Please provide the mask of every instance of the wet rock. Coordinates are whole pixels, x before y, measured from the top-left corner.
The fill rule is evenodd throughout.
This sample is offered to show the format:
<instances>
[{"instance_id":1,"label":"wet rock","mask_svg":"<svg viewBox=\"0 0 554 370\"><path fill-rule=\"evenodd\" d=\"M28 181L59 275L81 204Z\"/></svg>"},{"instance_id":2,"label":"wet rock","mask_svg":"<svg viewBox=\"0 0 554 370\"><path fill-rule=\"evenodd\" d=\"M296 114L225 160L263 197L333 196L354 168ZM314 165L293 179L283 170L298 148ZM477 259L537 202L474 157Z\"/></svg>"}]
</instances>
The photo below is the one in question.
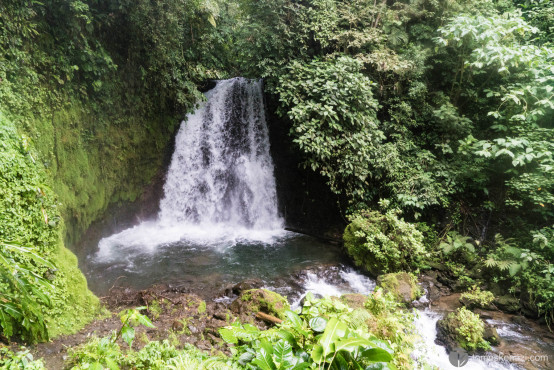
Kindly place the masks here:
<instances>
[{"instance_id":1,"label":"wet rock","mask_svg":"<svg viewBox=\"0 0 554 370\"><path fill-rule=\"evenodd\" d=\"M513 316L511 319L512 322L518 325L522 325L527 326L529 325L528 319L523 316L519 315L517 316Z\"/></svg>"},{"instance_id":2,"label":"wet rock","mask_svg":"<svg viewBox=\"0 0 554 370\"><path fill-rule=\"evenodd\" d=\"M442 296L442 292L441 291L435 284L431 282L429 285L428 289L428 293L430 301L434 301L438 299Z\"/></svg>"},{"instance_id":3,"label":"wet rock","mask_svg":"<svg viewBox=\"0 0 554 370\"><path fill-rule=\"evenodd\" d=\"M242 317L246 316L253 319L258 311L275 316L284 319L285 317L284 312L291 308L286 298L277 293L264 289L253 289L251 290L243 291L241 294L230 306L232 312Z\"/></svg>"},{"instance_id":4,"label":"wet rock","mask_svg":"<svg viewBox=\"0 0 554 370\"><path fill-rule=\"evenodd\" d=\"M211 350L212 346L210 342L205 340L201 340L203 341L199 341L196 345L196 347L202 350L207 351Z\"/></svg>"},{"instance_id":5,"label":"wet rock","mask_svg":"<svg viewBox=\"0 0 554 370\"><path fill-rule=\"evenodd\" d=\"M228 325L228 323L226 321L214 319L214 320L211 321L211 325L218 328L220 327L224 327Z\"/></svg>"},{"instance_id":6,"label":"wet rock","mask_svg":"<svg viewBox=\"0 0 554 370\"><path fill-rule=\"evenodd\" d=\"M443 320L438 320L436 326L437 330L437 334L435 342L440 345L444 346L447 350L449 352L459 346L457 342L457 338L456 327L450 322L445 319L441 319Z\"/></svg>"},{"instance_id":7,"label":"wet rock","mask_svg":"<svg viewBox=\"0 0 554 370\"><path fill-rule=\"evenodd\" d=\"M449 352L458 347L460 347L471 353L489 348L488 343L483 339L485 323L475 314L463 307L456 311L448 314L445 318L438 320L436 325L437 331L436 343L445 346Z\"/></svg>"},{"instance_id":8,"label":"wet rock","mask_svg":"<svg viewBox=\"0 0 554 370\"><path fill-rule=\"evenodd\" d=\"M519 299L509 295L502 295L504 296L497 297L495 298L494 303L498 309L499 309L505 312L511 313L515 313L519 312L520 306L520 304Z\"/></svg>"},{"instance_id":9,"label":"wet rock","mask_svg":"<svg viewBox=\"0 0 554 370\"><path fill-rule=\"evenodd\" d=\"M383 288L384 291L392 293L398 300L406 304L408 304L420 297L422 293L421 290L417 284L417 281L414 275L404 272L397 273L392 273L380 275L377 280L377 285Z\"/></svg>"},{"instance_id":10,"label":"wet rock","mask_svg":"<svg viewBox=\"0 0 554 370\"><path fill-rule=\"evenodd\" d=\"M228 318L229 314L227 312L223 311L217 311L213 313L213 317L219 320L226 321Z\"/></svg>"},{"instance_id":11,"label":"wet rock","mask_svg":"<svg viewBox=\"0 0 554 370\"><path fill-rule=\"evenodd\" d=\"M232 292L233 294L238 296L239 295L243 292L249 290L258 289L262 287L263 286L263 282L261 280L257 279L249 279L243 281L236 284L232 287Z\"/></svg>"},{"instance_id":12,"label":"wet rock","mask_svg":"<svg viewBox=\"0 0 554 370\"><path fill-rule=\"evenodd\" d=\"M496 328L489 324L485 323L485 326L483 334L483 338L487 341L492 345L496 346L500 344L500 337L497 332Z\"/></svg>"},{"instance_id":13,"label":"wet rock","mask_svg":"<svg viewBox=\"0 0 554 370\"><path fill-rule=\"evenodd\" d=\"M426 294L424 294L417 300L415 300L411 303L412 307L417 308L421 308L428 307L430 303L429 299L427 298Z\"/></svg>"}]
</instances>

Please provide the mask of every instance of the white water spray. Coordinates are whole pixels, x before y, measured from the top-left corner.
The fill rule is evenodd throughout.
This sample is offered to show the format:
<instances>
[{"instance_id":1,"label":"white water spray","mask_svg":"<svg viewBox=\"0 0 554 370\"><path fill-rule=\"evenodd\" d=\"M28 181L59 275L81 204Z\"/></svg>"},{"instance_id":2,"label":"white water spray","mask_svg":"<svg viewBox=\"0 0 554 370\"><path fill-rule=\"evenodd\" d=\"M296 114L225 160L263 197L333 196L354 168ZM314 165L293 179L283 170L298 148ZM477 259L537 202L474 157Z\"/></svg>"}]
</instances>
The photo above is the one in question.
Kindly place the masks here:
<instances>
[{"instance_id":1,"label":"white water spray","mask_svg":"<svg viewBox=\"0 0 554 370\"><path fill-rule=\"evenodd\" d=\"M274 237L284 235L283 222L278 213L274 168L269 149L269 136L266 122L261 81L254 81L241 78L234 78L229 80L218 81L215 88L206 93L206 101L182 123L176 138L175 148L164 188L164 196L160 204L160 212L157 220L146 222L101 240L96 258L107 261L131 253L155 251L158 246L186 240L202 246L225 247L239 242L271 242Z\"/></svg>"}]
</instances>

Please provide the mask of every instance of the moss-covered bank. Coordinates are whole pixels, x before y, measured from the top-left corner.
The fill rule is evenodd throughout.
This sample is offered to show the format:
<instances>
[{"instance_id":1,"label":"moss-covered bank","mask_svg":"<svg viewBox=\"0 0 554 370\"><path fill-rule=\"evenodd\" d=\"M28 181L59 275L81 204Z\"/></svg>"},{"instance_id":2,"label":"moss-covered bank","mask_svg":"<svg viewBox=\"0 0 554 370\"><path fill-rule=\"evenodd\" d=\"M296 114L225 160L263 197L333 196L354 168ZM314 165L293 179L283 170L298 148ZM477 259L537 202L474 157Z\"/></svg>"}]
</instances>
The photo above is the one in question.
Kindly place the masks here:
<instances>
[{"instance_id":1,"label":"moss-covered bank","mask_svg":"<svg viewBox=\"0 0 554 370\"><path fill-rule=\"evenodd\" d=\"M178 121L175 116L165 115L145 117L137 113L114 110L110 112L100 112L80 102L74 102L46 117L37 117L23 120L22 129L30 138L40 155L40 159L52 181L53 190L58 195L62 214L67 226L66 233L66 243L73 244L93 221L103 214L110 203L121 201L134 201L159 168L166 148Z\"/></svg>"},{"instance_id":2,"label":"moss-covered bank","mask_svg":"<svg viewBox=\"0 0 554 370\"><path fill-rule=\"evenodd\" d=\"M50 337L70 333L82 327L93 318L100 308L98 300L88 289L86 279L79 270L76 256L67 248L77 241L89 224L103 214L109 204L120 201L132 201L138 196L160 167L164 152L171 138L177 119L168 115L148 118L129 112L100 112L80 102L74 102L50 114L38 116L28 115L24 117L0 112L0 133L2 141L0 168L0 186L3 190L0 199L0 241L14 243L30 247L40 255L47 258L57 267L51 272L36 266L26 266L52 281L54 288L51 294L52 306L43 308Z\"/></svg>"},{"instance_id":3,"label":"moss-covered bank","mask_svg":"<svg viewBox=\"0 0 554 370\"><path fill-rule=\"evenodd\" d=\"M0 113L0 136L2 144L0 155L0 188L3 189L0 199L0 241L14 243L30 248L35 253L50 260L56 268L47 270L42 266L35 266L23 256L14 256L21 268L32 270L39 276L45 277L52 282L53 288L48 294L52 305L43 309L45 320L48 326L48 334L52 336L71 332L90 321L99 308L99 301L87 288L87 281L77 267L77 259L63 244L64 221L61 217L59 199L52 190L52 180L48 175L41 161L41 155L34 150L27 136L17 129L14 121ZM24 329L18 327L17 317L13 317L16 321L14 335L22 335ZM26 308L21 309L25 314Z\"/></svg>"}]
</instances>

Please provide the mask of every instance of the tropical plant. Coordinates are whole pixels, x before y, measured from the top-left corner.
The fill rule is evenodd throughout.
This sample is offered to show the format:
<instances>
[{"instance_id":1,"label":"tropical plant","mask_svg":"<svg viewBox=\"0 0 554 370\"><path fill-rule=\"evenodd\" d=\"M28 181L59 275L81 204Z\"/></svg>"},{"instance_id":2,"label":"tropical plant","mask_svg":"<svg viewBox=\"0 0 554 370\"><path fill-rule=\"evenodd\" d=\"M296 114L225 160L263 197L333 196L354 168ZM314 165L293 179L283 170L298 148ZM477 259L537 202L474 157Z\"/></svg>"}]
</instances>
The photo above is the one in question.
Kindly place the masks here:
<instances>
[{"instance_id":1,"label":"tropical plant","mask_svg":"<svg viewBox=\"0 0 554 370\"><path fill-rule=\"evenodd\" d=\"M277 91L284 108L278 112L289 117L293 123L290 132L295 142L305 155L304 166L318 172L326 178L331 189L338 194L343 193L353 200L363 201L368 179L380 175L374 166L379 156L384 155L379 144L383 137L376 115L378 103L371 92L375 85L361 73L362 63L345 55L337 58L322 60L317 59L307 63L293 62L286 68L287 72L280 76Z\"/></svg>"},{"instance_id":2,"label":"tropical plant","mask_svg":"<svg viewBox=\"0 0 554 370\"><path fill-rule=\"evenodd\" d=\"M350 223L345 230L344 237L344 244L349 255L353 258L355 263L374 275L391 272L416 270L428 255L424 248L423 237L421 233L414 224L405 221L400 217L401 211L392 209L382 213L375 211L363 211L350 216Z\"/></svg>"},{"instance_id":3,"label":"tropical plant","mask_svg":"<svg viewBox=\"0 0 554 370\"><path fill-rule=\"evenodd\" d=\"M494 300L494 294L489 291L483 290L478 286L474 286L468 291L463 293L460 297L460 302L469 309L478 308L488 308Z\"/></svg>"},{"instance_id":4,"label":"tropical plant","mask_svg":"<svg viewBox=\"0 0 554 370\"><path fill-rule=\"evenodd\" d=\"M446 320L454 331L456 335L456 340L461 347L467 350L472 351L479 349L485 350L490 349L490 345L487 341L483 339L484 328L484 324L478 315L470 311L466 307L460 307L457 311L449 313Z\"/></svg>"},{"instance_id":5,"label":"tropical plant","mask_svg":"<svg viewBox=\"0 0 554 370\"><path fill-rule=\"evenodd\" d=\"M46 369L42 360L40 359L35 360L29 350L21 347L21 350L15 353L9 349L5 347L0 347L0 368L4 370L44 370Z\"/></svg>"},{"instance_id":6,"label":"tropical plant","mask_svg":"<svg viewBox=\"0 0 554 370\"><path fill-rule=\"evenodd\" d=\"M122 324L119 330L106 337L100 338L94 338L87 342L83 345L75 349L71 349L69 363L72 369L100 369L107 368L111 370L119 369L120 364L123 363L125 357L120 347L117 342L119 338L123 339L128 345L131 348L135 335L135 327L143 325L147 327L154 328L154 326L147 316L140 314L140 311L146 309L146 307L137 307L139 308L127 309L120 312L120 319ZM146 352L152 348L148 347L145 351Z\"/></svg>"},{"instance_id":7,"label":"tropical plant","mask_svg":"<svg viewBox=\"0 0 554 370\"><path fill-rule=\"evenodd\" d=\"M43 308L51 305L49 294L53 289L52 283L47 279L36 272L38 268L56 270L51 262L40 256L32 248L20 246L13 243L0 242L0 286L3 290L0 294L0 326L4 335L9 339L15 335L32 342L48 339L48 331L44 317Z\"/></svg>"},{"instance_id":8,"label":"tropical plant","mask_svg":"<svg viewBox=\"0 0 554 370\"><path fill-rule=\"evenodd\" d=\"M262 332L250 325L237 323L219 330L222 337L227 343L242 344L234 354L239 364L244 366L250 363L261 369L267 370L284 369L303 369L315 366L319 368L351 368L374 363L388 363L392 361L392 350L387 343L369 335L350 329L348 324L334 317L327 319L321 316L313 317L308 321L294 312L286 311L287 319L277 328Z\"/></svg>"}]
</instances>

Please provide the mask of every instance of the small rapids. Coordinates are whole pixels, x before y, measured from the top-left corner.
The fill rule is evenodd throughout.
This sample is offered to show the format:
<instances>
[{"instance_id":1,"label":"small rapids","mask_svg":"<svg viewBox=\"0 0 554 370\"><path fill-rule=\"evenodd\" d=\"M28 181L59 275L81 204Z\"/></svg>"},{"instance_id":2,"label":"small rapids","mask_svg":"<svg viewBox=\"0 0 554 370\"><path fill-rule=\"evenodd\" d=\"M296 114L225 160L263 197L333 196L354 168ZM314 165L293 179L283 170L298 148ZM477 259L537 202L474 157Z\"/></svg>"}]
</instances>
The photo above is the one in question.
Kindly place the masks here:
<instances>
[{"instance_id":1,"label":"small rapids","mask_svg":"<svg viewBox=\"0 0 554 370\"><path fill-rule=\"evenodd\" d=\"M375 281L357 272L351 268L342 266L338 269L332 268L328 270L315 272L309 271L303 275L299 291L291 292L289 287L283 287L267 285L267 289L273 289L289 296L289 300L293 309L298 308L303 297L309 292L317 296L338 296L348 293L358 293L366 295L373 291L375 287ZM425 363L443 369L458 369L450 363L448 354L445 348L434 343L437 335L436 323L443 315L427 308L417 310L414 323L417 332L421 337L421 341L416 345L416 349L412 354L413 358L417 359L419 363ZM469 356L469 360L462 368L470 370L484 370L488 369L499 370L515 370L521 368L503 359L491 352L487 352L484 356ZM502 338L509 337L513 339L514 331L508 331L509 324L496 322L503 329L499 330L499 334ZM425 302L426 298L422 297L421 302Z\"/></svg>"},{"instance_id":2,"label":"small rapids","mask_svg":"<svg viewBox=\"0 0 554 370\"><path fill-rule=\"evenodd\" d=\"M268 128L266 122L261 81L236 78L217 82L216 87L206 94L206 100L181 123L166 181L157 219L147 221L100 240L97 249L87 256L85 270L91 290L104 296L115 284L140 290L161 283L180 289L214 292L212 298L228 286L249 279L259 280L268 288L287 296L293 308L298 308L308 291L317 296L336 296L346 293L370 294L375 287L375 281L349 267L342 250L314 238L285 231L284 222L278 213L276 185L273 162L270 154ZM412 356L420 361L445 369L454 369L444 348L435 344L437 321L441 315L426 308L418 310L414 324L422 338ZM513 364L491 356L471 359L463 369L517 369ZM495 321L499 334L508 343L527 343L534 338L520 333L517 326ZM222 296L217 301L228 302L236 297ZM424 297L417 307L429 306Z\"/></svg>"}]
</instances>

